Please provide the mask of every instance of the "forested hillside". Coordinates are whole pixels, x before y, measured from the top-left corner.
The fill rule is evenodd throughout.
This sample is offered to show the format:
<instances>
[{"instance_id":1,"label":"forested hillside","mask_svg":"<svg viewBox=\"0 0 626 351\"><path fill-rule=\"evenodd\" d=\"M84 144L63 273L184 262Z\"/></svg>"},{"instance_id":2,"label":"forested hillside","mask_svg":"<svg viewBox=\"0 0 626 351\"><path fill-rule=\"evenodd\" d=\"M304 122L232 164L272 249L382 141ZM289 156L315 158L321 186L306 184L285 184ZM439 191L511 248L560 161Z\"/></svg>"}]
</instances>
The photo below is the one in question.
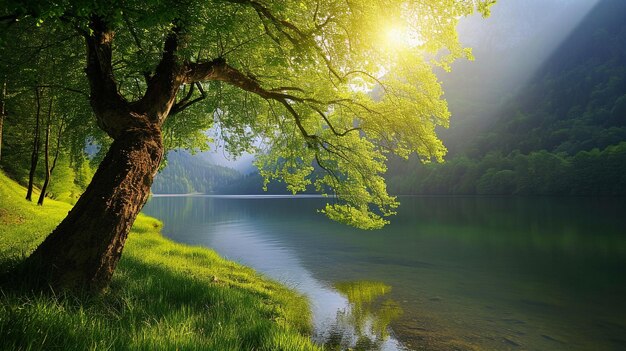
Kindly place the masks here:
<instances>
[{"instance_id":1,"label":"forested hillside","mask_svg":"<svg viewBox=\"0 0 626 351\"><path fill-rule=\"evenodd\" d=\"M454 149L445 163L424 165L413 159L408 162L393 159L390 166L391 192L403 194L512 194L610 195L626 194L626 48L626 2L618 0L605 0L600 2L550 58L515 96L494 107L493 103L498 98L482 102L491 104L481 110L497 109L496 118L481 131L462 140L447 141ZM452 99L451 104L454 112L456 102ZM506 97L507 91L502 91L500 97ZM525 60L522 56L511 60ZM452 119L464 117L453 115Z\"/></svg>"},{"instance_id":2,"label":"forested hillside","mask_svg":"<svg viewBox=\"0 0 626 351\"><path fill-rule=\"evenodd\" d=\"M595 148L603 149L626 139L626 45L626 2L618 0L603 0L540 70L525 90L505 105L499 119L496 120L489 133L479 138L477 144L477 153L482 155L496 148L507 154L515 150L525 153L543 149L555 153L563 152L571 155Z\"/></svg>"},{"instance_id":3,"label":"forested hillside","mask_svg":"<svg viewBox=\"0 0 626 351\"><path fill-rule=\"evenodd\" d=\"M155 177L154 182L151 189L153 193L170 194L201 193L213 193L218 188L224 187L240 177L242 175L237 171L230 168L216 165L209 163L198 157L194 157L186 151L180 150L169 153L166 167Z\"/></svg>"}]
</instances>

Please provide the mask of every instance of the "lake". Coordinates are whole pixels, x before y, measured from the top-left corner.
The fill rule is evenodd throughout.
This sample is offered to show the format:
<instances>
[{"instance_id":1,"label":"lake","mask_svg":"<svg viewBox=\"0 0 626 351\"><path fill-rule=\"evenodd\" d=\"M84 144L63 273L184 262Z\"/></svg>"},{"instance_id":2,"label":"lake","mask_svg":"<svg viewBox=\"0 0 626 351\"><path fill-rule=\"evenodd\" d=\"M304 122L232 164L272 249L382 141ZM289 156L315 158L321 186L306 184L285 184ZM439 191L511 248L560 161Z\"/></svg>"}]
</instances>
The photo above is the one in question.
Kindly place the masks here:
<instances>
[{"instance_id":1,"label":"lake","mask_svg":"<svg viewBox=\"0 0 626 351\"><path fill-rule=\"evenodd\" d=\"M314 317L314 340L333 350L352 348L365 350L626 350L626 201L619 199L568 198L401 197L398 214L385 229L377 231L362 231L332 222L316 212L326 200L313 197L184 196L180 197L152 197L143 211L164 221L163 233L174 241L213 248L223 256L249 266L301 292L310 298Z\"/></svg>"}]
</instances>

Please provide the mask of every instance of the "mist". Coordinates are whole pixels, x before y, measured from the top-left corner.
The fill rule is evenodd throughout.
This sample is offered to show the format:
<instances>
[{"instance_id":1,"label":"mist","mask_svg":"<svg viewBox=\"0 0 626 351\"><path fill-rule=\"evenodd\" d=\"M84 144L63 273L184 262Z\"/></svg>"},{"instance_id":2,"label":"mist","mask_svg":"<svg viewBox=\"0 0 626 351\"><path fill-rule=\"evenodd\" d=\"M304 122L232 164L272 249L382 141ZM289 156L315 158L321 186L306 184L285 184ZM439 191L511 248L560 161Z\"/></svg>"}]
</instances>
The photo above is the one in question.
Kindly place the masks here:
<instances>
[{"instance_id":1,"label":"mist","mask_svg":"<svg viewBox=\"0 0 626 351\"><path fill-rule=\"evenodd\" d=\"M474 136L489 126L490 121L498 116L502 104L514 98L558 48L570 35L585 17L597 4L599 0L500 0L492 9L491 17L484 19L477 15L461 20L459 27L459 38L464 45L472 48L475 61L459 60L453 66L451 72L440 72L439 76L443 83L445 94L451 113L450 128L446 130L440 129L439 134L452 155L456 153Z\"/></svg>"}]
</instances>

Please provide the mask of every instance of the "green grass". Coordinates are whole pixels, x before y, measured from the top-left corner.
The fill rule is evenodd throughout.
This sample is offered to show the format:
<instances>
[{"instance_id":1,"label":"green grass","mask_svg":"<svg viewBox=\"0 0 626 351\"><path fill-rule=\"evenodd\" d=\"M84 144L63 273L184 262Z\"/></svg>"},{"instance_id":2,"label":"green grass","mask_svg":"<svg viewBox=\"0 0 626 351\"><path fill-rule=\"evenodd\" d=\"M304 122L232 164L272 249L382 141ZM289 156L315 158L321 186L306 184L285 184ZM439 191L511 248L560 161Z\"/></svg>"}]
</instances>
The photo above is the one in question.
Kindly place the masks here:
<instances>
[{"instance_id":1,"label":"green grass","mask_svg":"<svg viewBox=\"0 0 626 351\"><path fill-rule=\"evenodd\" d=\"M256 273L251 269L221 258L213 250L174 243L158 234L162 224L156 219L140 215L134 226L108 292L97 296L78 296L65 293L36 293L20 290L10 286L0 286L0 350L315 350L319 349L309 340L310 324L310 312L307 300L302 296ZM25 189L0 172L0 270L5 270L23 260L69 211L71 205L47 199L44 208L23 200Z\"/></svg>"}]
</instances>

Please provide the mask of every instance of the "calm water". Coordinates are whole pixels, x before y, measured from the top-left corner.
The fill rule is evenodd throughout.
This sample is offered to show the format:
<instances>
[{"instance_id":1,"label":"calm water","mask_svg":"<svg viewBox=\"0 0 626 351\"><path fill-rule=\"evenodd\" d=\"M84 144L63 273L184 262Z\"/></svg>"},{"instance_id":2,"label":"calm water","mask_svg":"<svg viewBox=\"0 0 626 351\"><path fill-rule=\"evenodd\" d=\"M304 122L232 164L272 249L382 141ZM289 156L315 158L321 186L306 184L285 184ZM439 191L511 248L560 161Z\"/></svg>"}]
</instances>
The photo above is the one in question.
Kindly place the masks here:
<instances>
[{"instance_id":1,"label":"calm water","mask_svg":"<svg viewBox=\"0 0 626 351\"><path fill-rule=\"evenodd\" d=\"M399 350L626 350L626 204L625 200L425 197L402 198L399 213L385 230L369 232L357 230L331 222L315 211L325 200L316 198L235 197L153 197L143 211L165 221L164 234L176 241L213 248L226 257L250 266L308 295L313 306L316 342L327 344L330 349Z\"/></svg>"}]
</instances>

